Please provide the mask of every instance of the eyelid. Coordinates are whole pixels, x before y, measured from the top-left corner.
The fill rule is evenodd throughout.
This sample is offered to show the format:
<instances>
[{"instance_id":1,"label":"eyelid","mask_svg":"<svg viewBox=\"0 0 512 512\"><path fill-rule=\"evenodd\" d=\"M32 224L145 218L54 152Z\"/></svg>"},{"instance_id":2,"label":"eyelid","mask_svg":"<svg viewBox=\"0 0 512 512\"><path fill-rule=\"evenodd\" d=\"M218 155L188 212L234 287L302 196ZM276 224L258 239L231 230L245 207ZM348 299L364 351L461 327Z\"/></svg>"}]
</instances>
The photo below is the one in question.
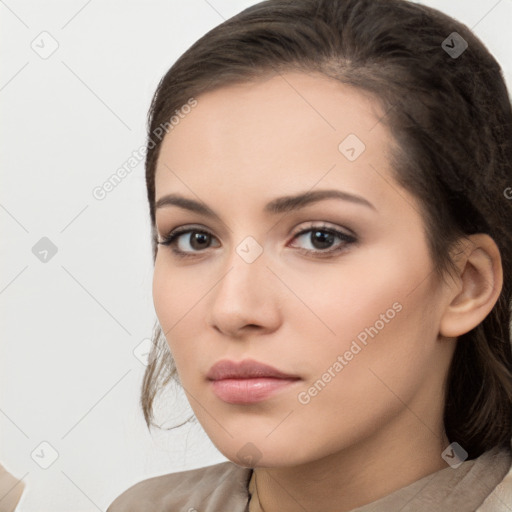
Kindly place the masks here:
<instances>
[{"instance_id":1,"label":"eyelid","mask_svg":"<svg viewBox=\"0 0 512 512\"><path fill-rule=\"evenodd\" d=\"M301 227L293 230L292 232L292 236L296 236L304 231L307 231L312 229L323 230L339 231L343 230L347 231L346 235L351 236L355 238L357 237L356 233L352 230L346 227L333 224L326 221L307 221L308 226L304 227L301 222Z\"/></svg>"},{"instance_id":2,"label":"eyelid","mask_svg":"<svg viewBox=\"0 0 512 512\"><path fill-rule=\"evenodd\" d=\"M183 234L190 232L204 232L211 235L216 238L218 238L211 232L213 231L201 225L191 224L183 224L185 225L180 225L165 232L165 234L160 234L160 230L157 230L157 234L158 242L164 241L168 238L174 235L178 235Z\"/></svg>"}]
</instances>

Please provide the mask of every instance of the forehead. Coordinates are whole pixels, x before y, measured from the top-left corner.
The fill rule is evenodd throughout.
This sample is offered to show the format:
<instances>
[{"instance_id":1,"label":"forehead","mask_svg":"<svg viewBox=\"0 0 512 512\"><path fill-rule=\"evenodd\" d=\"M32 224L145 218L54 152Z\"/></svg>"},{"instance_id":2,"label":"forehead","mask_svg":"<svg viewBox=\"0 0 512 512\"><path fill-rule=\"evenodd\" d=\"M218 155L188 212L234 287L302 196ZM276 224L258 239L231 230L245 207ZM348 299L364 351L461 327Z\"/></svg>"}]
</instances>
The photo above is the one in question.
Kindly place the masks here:
<instances>
[{"instance_id":1,"label":"forehead","mask_svg":"<svg viewBox=\"0 0 512 512\"><path fill-rule=\"evenodd\" d=\"M319 179L337 185L341 175L349 187L367 177L369 187L375 180L375 171L370 170L372 165L377 165L382 172L387 160L386 156L392 141L388 132L379 121L383 113L378 101L369 94L319 74L288 72L258 81L222 87L197 97L197 106L184 116L162 142L155 178L156 198L160 195L159 189L173 187L186 191L181 176L194 188L205 189L205 178L212 184L241 188L261 184L273 189L290 189L294 181L301 181L300 189L314 185Z\"/></svg>"}]
</instances>

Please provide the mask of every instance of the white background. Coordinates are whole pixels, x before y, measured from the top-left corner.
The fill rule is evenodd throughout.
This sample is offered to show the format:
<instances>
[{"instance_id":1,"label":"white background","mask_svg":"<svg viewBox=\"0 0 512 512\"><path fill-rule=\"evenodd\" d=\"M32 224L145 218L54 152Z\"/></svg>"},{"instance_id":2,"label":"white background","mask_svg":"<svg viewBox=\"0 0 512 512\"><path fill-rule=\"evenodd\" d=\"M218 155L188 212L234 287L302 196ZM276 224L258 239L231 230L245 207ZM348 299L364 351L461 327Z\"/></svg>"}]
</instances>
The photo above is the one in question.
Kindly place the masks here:
<instances>
[{"instance_id":1,"label":"white background","mask_svg":"<svg viewBox=\"0 0 512 512\"><path fill-rule=\"evenodd\" d=\"M93 198L92 189L103 184L145 141L146 114L157 83L179 55L208 30L256 1L245 0L174 0L130 1L98 0L38 1L0 0L0 34L3 52L0 73L1 134L1 163L0 214L3 263L0 278L0 305L2 333L0 348L0 462L17 477L25 480L26 486L19 512L60 512L105 510L115 497L136 482L152 476L213 464L227 459L215 449L198 424L188 424L176 430L147 432L138 401L144 365L132 352L145 339L150 337L155 318L151 293L152 268L149 215L142 162L102 201ZM512 0L438 0L421 2L437 8L471 26L503 66L508 84L512 88ZM43 237L50 238L58 252L44 264L32 253L32 248ZM32 41L48 49L52 40L37 38L45 30L60 45L51 56L43 60L31 47ZM168 402L169 411L177 407L176 422L186 419L190 410L182 397L178 405ZM59 453L55 462L44 470L36 462L50 461L51 449L39 443L46 441Z\"/></svg>"}]
</instances>

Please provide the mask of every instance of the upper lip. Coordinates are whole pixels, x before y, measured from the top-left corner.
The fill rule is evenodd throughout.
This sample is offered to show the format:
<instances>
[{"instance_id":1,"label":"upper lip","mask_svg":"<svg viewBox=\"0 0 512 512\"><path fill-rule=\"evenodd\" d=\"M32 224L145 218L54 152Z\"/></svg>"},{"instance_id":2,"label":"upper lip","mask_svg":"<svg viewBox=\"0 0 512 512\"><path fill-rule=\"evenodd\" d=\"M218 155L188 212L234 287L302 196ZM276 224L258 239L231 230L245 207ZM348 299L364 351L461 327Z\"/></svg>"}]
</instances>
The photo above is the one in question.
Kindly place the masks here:
<instances>
[{"instance_id":1,"label":"upper lip","mask_svg":"<svg viewBox=\"0 0 512 512\"><path fill-rule=\"evenodd\" d=\"M219 361L212 366L207 375L208 380L217 380L224 379L268 377L286 379L299 379L299 376L284 373L273 367L263 363L251 359L247 359L239 362L224 360Z\"/></svg>"}]
</instances>

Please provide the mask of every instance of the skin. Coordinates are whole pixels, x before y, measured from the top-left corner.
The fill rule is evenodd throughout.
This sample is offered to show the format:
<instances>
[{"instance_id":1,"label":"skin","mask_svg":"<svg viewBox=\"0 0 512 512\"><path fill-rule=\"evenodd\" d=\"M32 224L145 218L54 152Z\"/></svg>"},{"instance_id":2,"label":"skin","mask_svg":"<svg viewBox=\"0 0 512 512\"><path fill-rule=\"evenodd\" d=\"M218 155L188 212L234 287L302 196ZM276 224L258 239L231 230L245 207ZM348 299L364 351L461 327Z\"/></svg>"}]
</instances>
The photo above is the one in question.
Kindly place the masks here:
<instances>
[{"instance_id":1,"label":"skin","mask_svg":"<svg viewBox=\"0 0 512 512\"><path fill-rule=\"evenodd\" d=\"M394 140L379 120L384 114L371 96L321 75L290 72L260 81L225 87L198 96L198 105L164 138L156 170L156 201L172 192L203 202L217 213L221 221L172 205L159 208L155 214L159 241L179 225L205 229L212 235L210 245L192 245L190 233L180 236L179 248L195 255L181 260L169 246L159 245L153 280L153 296L156 313L176 363L179 377L197 418L214 444L227 458L239 464L249 442L257 448L254 466L260 502L265 511L346 511L378 499L433 472L449 467L440 455L449 444L442 421L446 377L458 336L479 324L491 310L501 291L501 268L498 249L487 235L474 235L457 255L457 274L443 282L433 272L418 201L395 181L387 159ZM205 376L214 363L225 358L237 361L248 358L266 363L302 379L260 403L245 405L225 403L214 394ZM372 327L395 302L403 307L306 405L299 402L298 393L309 390L365 328ZM284 215L264 213L264 204L276 198L319 189L336 189L360 196L372 204L374 208L339 199L325 199ZM301 230L323 225L357 236L351 245L335 237L330 246L316 245L311 232L295 236ZM355 161L349 161L337 147L351 132L364 142L366 149ZM248 235L254 238L264 252L249 264L235 250ZM343 250L325 258L321 252L338 246Z\"/></svg>"}]
</instances>

